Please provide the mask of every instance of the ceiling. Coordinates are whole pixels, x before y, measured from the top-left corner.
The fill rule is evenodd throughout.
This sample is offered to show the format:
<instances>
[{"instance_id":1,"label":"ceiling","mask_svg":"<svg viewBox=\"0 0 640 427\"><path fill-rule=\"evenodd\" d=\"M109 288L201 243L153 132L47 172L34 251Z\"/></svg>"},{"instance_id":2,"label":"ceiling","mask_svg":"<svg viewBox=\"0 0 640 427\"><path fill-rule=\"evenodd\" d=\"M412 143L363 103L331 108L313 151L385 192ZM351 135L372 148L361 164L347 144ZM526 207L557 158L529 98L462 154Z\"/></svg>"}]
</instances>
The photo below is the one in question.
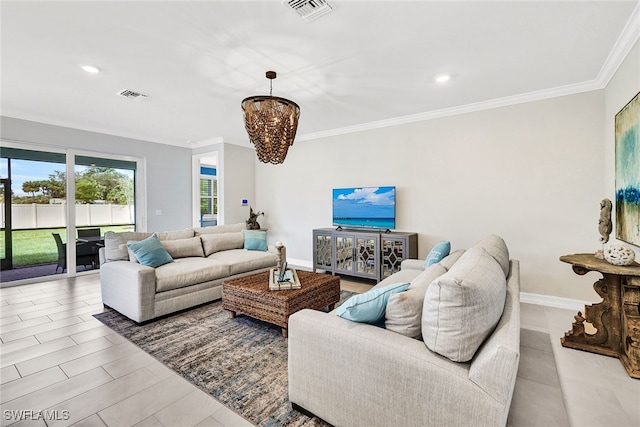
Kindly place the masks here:
<instances>
[{"instance_id":1,"label":"ceiling","mask_svg":"<svg viewBox=\"0 0 640 427\"><path fill-rule=\"evenodd\" d=\"M308 23L279 0L247 1L2 1L0 5L1 23L1 114L7 116L191 148L217 141L248 145L240 103L245 96L269 94L268 69L279 73L273 84L273 95L292 99L302 107L297 140L475 109L603 87L640 34L638 1L469 1L359 1L329 0L334 10ZM124 98L116 94L125 88L148 95L143 99ZM446 84L435 83L434 76L448 72L452 79ZM102 72L91 75L80 68L90 63Z\"/></svg>"}]
</instances>

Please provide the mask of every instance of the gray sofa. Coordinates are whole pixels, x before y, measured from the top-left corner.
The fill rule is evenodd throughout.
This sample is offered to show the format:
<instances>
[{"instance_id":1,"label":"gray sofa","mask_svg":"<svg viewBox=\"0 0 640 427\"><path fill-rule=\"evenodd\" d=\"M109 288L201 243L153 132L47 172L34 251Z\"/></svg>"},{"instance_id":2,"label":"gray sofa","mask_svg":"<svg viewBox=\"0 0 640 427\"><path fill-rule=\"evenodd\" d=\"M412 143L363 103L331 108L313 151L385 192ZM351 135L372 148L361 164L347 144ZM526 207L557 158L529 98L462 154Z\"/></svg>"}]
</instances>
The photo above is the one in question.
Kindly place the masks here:
<instances>
[{"instance_id":1,"label":"gray sofa","mask_svg":"<svg viewBox=\"0 0 640 427\"><path fill-rule=\"evenodd\" d=\"M127 242L144 240L154 233L126 232L121 233L107 232L105 236L105 247L100 250L102 302L136 322L144 322L171 313L222 298L222 281L269 270L278 264L278 252L271 244L267 251L245 250L243 231L246 227L246 223L230 224L161 233L155 233L174 261L156 268L141 265L127 248Z\"/></svg>"},{"instance_id":2,"label":"gray sofa","mask_svg":"<svg viewBox=\"0 0 640 427\"><path fill-rule=\"evenodd\" d=\"M412 283L408 291L390 296L386 309L386 328L347 320L332 313L303 310L291 316L289 322L289 398L294 408L311 413L336 426L506 426L519 363L520 319L519 300L519 264L517 260L510 260L504 242L498 236L490 236L477 245L484 248L455 252L437 264L423 271L423 261L411 260L404 261L401 270L378 284L376 288L393 283ZM497 324L487 329L485 336L465 337L456 336L458 326L445 331L434 340L432 334L434 317L437 326L446 328L447 312L461 308L444 302L448 286L464 288L466 283L470 288L487 285L493 290L485 294L462 299L463 304L469 304L472 312L484 316L499 308ZM459 325L462 334L473 334L483 328L484 321L456 313L454 318L464 319ZM501 270L477 257L485 252L491 254L501 266ZM500 295L484 298L504 287L504 299ZM419 324L423 337L415 337L416 320ZM464 347L475 340L480 346L476 349ZM433 305L440 297L442 301L440 308ZM421 278L427 280L426 285L420 285ZM400 307L405 316L398 316Z\"/></svg>"}]
</instances>

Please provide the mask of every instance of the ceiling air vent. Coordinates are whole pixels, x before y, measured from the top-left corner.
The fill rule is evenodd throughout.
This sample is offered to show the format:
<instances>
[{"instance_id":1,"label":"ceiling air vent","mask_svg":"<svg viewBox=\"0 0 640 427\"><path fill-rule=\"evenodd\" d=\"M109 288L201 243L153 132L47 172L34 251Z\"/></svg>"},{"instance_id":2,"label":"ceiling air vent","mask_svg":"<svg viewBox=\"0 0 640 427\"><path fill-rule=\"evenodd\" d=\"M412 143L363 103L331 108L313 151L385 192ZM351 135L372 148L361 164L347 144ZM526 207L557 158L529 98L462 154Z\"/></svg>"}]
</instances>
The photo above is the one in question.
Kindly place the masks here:
<instances>
[{"instance_id":1,"label":"ceiling air vent","mask_svg":"<svg viewBox=\"0 0 640 427\"><path fill-rule=\"evenodd\" d=\"M333 9L326 0L283 0L283 3L293 10L306 21L311 21L329 12Z\"/></svg>"},{"instance_id":2,"label":"ceiling air vent","mask_svg":"<svg viewBox=\"0 0 640 427\"><path fill-rule=\"evenodd\" d=\"M119 95L124 97L129 98L135 99L140 98L142 99L147 97L146 95L128 89L124 89L117 93Z\"/></svg>"}]
</instances>

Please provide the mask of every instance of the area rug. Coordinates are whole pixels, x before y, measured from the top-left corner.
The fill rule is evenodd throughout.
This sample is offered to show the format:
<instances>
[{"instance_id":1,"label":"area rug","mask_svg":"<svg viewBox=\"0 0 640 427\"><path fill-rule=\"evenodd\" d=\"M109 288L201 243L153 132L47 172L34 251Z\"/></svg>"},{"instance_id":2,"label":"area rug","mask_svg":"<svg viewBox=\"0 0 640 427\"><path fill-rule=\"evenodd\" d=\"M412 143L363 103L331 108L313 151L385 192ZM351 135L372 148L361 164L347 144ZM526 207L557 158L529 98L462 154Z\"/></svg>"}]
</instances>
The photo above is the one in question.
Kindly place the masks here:
<instances>
[{"instance_id":1,"label":"area rug","mask_svg":"<svg viewBox=\"0 0 640 427\"><path fill-rule=\"evenodd\" d=\"M141 325L136 323L112 309L94 315L97 319L227 406L253 423L262 426L329 426L323 420L310 417L292 409L288 399L288 346L280 327L242 315L231 319L219 300L193 309L188 310ZM341 290L341 298L337 306L354 294Z\"/></svg>"},{"instance_id":2,"label":"area rug","mask_svg":"<svg viewBox=\"0 0 640 427\"><path fill-rule=\"evenodd\" d=\"M230 319L219 300L196 308L140 325L111 309L93 316L103 323L230 408L256 425L272 427L279 426L330 426L317 417L309 417L292 409L288 399L287 365L288 361L287 340L282 336L281 328L243 315ZM569 426L557 373L549 334L521 329L521 360L508 422L508 426ZM342 290L340 304L354 294Z\"/></svg>"}]
</instances>

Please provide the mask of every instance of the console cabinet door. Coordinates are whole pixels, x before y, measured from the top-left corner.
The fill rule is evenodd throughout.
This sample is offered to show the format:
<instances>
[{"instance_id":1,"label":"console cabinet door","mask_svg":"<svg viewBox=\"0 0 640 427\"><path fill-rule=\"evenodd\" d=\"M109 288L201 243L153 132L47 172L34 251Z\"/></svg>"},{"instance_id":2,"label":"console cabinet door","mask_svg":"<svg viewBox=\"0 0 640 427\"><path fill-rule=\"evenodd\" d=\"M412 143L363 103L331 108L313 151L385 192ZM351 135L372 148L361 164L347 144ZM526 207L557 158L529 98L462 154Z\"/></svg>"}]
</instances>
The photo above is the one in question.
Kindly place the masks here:
<instances>
[{"instance_id":1,"label":"console cabinet door","mask_svg":"<svg viewBox=\"0 0 640 427\"><path fill-rule=\"evenodd\" d=\"M355 235L355 253L356 261L354 267L355 269L354 274L358 276L379 279L379 243L380 239L378 234L372 234L368 235L364 234Z\"/></svg>"},{"instance_id":2,"label":"console cabinet door","mask_svg":"<svg viewBox=\"0 0 640 427\"><path fill-rule=\"evenodd\" d=\"M332 271L333 268L332 263L332 233L330 232L318 231L314 230L313 235L314 246L313 249L314 262L313 271L317 269Z\"/></svg>"},{"instance_id":3,"label":"console cabinet door","mask_svg":"<svg viewBox=\"0 0 640 427\"><path fill-rule=\"evenodd\" d=\"M382 248L381 255L382 258L381 265L382 270L381 275L383 279L401 270L401 262L408 257L407 249L408 245L407 238L401 237L382 237L381 244Z\"/></svg>"},{"instance_id":4,"label":"console cabinet door","mask_svg":"<svg viewBox=\"0 0 640 427\"><path fill-rule=\"evenodd\" d=\"M354 256L355 236L350 234L342 234L334 233L333 240L334 238L334 272L337 273L353 274L354 268Z\"/></svg>"}]
</instances>

